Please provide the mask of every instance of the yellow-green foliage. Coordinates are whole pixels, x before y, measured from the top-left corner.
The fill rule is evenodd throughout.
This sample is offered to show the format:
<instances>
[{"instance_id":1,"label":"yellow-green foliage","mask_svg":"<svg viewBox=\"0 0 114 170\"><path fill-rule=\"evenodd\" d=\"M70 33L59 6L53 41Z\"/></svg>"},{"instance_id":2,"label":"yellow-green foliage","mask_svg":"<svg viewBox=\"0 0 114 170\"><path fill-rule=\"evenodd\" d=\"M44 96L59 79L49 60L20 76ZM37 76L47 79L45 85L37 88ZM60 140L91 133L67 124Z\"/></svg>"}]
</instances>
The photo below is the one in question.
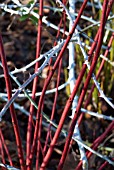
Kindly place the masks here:
<instances>
[{"instance_id":1,"label":"yellow-green foliage","mask_svg":"<svg viewBox=\"0 0 114 170\"><path fill-rule=\"evenodd\" d=\"M66 67L64 69L65 83L68 79L68 71ZM70 96L70 86L68 84L66 87L66 92L67 96Z\"/></svg>"}]
</instances>

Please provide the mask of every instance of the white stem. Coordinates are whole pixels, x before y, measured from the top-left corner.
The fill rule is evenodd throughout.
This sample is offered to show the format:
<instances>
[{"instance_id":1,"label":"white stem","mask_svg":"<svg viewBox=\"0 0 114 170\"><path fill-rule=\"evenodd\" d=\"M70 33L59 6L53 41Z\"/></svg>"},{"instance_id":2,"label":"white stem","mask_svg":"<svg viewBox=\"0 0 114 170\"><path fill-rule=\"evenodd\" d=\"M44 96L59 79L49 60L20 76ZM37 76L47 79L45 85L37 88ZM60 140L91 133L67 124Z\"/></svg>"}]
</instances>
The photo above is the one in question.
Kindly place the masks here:
<instances>
[{"instance_id":1,"label":"white stem","mask_svg":"<svg viewBox=\"0 0 114 170\"><path fill-rule=\"evenodd\" d=\"M71 94L73 90L74 89L76 80L75 75L75 51L74 44L75 43L71 42L69 44L69 71L70 87ZM87 158L86 156L84 147L77 141L77 143L79 147L82 163L82 166L83 170L87 170L88 168L88 163ZM75 0L69 0L69 13L75 13ZM72 115L74 115L77 105L78 100L78 96L75 96L75 97L72 104ZM78 126L78 123L77 123L74 130L74 134L78 134L76 136L78 140L82 141L80 133ZM70 18L69 25L69 32L71 31L73 24L74 19L75 21L75 16L73 15L68 18ZM77 33L76 30L75 33Z\"/></svg>"}]
</instances>

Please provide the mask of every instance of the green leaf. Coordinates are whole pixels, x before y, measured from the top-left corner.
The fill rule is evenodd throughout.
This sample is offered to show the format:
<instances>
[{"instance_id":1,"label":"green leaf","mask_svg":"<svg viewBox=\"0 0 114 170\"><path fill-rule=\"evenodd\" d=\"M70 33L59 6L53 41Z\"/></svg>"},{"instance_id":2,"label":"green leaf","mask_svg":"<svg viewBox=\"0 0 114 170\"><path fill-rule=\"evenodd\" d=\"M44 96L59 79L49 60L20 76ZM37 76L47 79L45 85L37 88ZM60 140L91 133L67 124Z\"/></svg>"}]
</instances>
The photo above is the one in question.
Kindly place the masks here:
<instances>
[{"instance_id":1,"label":"green leaf","mask_svg":"<svg viewBox=\"0 0 114 170\"><path fill-rule=\"evenodd\" d=\"M24 21L29 18L29 14L27 14L22 16L21 16L19 20L22 21Z\"/></svg>"},{"instance_id":2,"label":"green leaf","mask_svg":"<svg viewBox=\"0 0 114 170\"><path fill-rule=\"evenodd\" d=\"M38 19L36 17L32 16L30 16L30 18L33 24L37 25L38 23Z\"/></svg>"}]
</instances>

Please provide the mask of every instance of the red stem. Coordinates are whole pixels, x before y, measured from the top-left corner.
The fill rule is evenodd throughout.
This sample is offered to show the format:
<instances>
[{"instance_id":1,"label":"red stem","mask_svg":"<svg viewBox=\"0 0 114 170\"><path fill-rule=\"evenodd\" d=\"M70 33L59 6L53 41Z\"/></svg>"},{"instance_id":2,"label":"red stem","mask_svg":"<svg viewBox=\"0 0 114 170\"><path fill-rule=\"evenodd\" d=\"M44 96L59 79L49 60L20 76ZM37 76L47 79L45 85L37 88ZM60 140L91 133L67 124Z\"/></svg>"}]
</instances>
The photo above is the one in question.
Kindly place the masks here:
<instances>
[{"instance_id":1,"label":"red stem","mask_svg":"<svg viewBox=\"0 0 114 170\"><path fill-rule=\"evenodd\" d=\"M61 68L62 64L62 60L60 60L59 68L58 71L57 82L56 89L57 89L55 94L53 108L52 107L51 120L50 118L51 122L53 120L55 111L56 105L58 94L58 89L60 81ZM50 123L48 130L46 138L46 140L43 151L43 152L45 156L46 151L49 138L50 135L51 125ZM58 38L60 33L60 28L62 24L62 19L65 24L66 16L65 12L64 10L63 16L60 21L58 28L59 28L57 34L56 38ZM66 26L64 23L64 32L65 32ZM55 40L54 46L57 44ZM64 3L65 6L66 1L62 3ZM64 39L64 35L66 34L63 34L63 37Z\"/></svg>"},{"instance_id":2,"label":"red stem","mask_svg":"<svg viewBox=\"0 0 114 170\"><path fill-rule=\"evenodd\" d=\"M21 170L25 170L25 166L23 152L21 139L19 129L18 123L14 108L13 104L11 104L10 107L10 112L12 121L13 129L14 127L14 132L15 134L17 147L19 160L20 162ZM6 58L3 46L2 37L0 34L0 54L3 67L4 75L6 84L6 88L8 96L8 100L10 100L12 96L12 89L10 80L8 70Z\"/></svg>"},{"instance_id":3,"label":"red stem","mask_svg":"<svg viewBox=\"0 0 114 170\"><path fill-rule=\"evenodd\" d=\"M43 97L45 93L47 85L48 85L53 74L58 65L61 58L71 38L73 33L74 32L76 27L78 23L82 13L87 3L87 0L85 0L82 5L80 10L78 14L78 16L75 21L72 29L67 38L65 43L62 48L54 65L53 68L50 73L47 79L46 85L45 83L42 93L42 96L40 98L40 102L38 103L42 103ZM51 156L56 142L63 126L63 121L64 123L67 113L71 106L72 102L73 99L70 98L69 101L71 102L68 102L69 108L68 106L69 109L67 109L67 107L65 107L65 114L63 113L61 118L57 129L54 136L46 155L41 166L40 170L44 170L49 161L49 160ZM40 109L37 111L41 112L41 109L39 105L38 109ZM73 98L75 96L75 94L73 94Z\"/></svg>"},{"instance_id":4,"label":"red stem","mask_svg":"<svg viewBox=\"0 0 114 170\"><path fill-rule=\"evenodd\" d=\"M28 164L29 160L29 157L31 149L32 129L33 116L34 110L34 106L31 102L30 109L30 114L28 122L27 135L27 139L26 154L26 164L28 167L29 162ZM40 0L39 4L40 4L39 10L39 14L38 29L37 41L36 56L36 60L39 57L41 48L41 39L42 25L43 9L43 0ZM38 80L38 76L36 77L35 78L33 82L32 95L32 99L35 100L35 96L37 85ZM38 61L35 66L35 73L37 70L39 65Z\"/></svg>"},{"instance_id":5,"label":"red stem","mask_svg":"<svg viewBox=\"0 0 114 170\"><path fill-rule=\"evenodd\" d=\"M13 166L12 160L9 152L5 141L4 138L3 133L2 135L2 130L0 128L0 135L1 141L4 147L6 153L8 157L8 161L9 160L11 166Z\"/></svg>"},{"instance_id":6,"label":"red stem","mask_svg":"<svg viewBox=\"0 0 114 170\"><path fill-rule=\"evenodd\" d=\"M102 170L107 166L108 162L106 160L100 167L98 170ZM114 161L114 158L111 159Z\"/></svg>"},{"instance_id":7,"label":"red stem","mask_svg":"<svg viewBox=\"0 0 114 170\"><path fill-rule=\"evenodd\" d=\"M100 144L106 137L110 131L114 129L114 121L112 122L111 122L103 134L96 139L93 143L91 147L92 149L97 150L97 148ZM80 170L82 165L82 161L80 161L80 163L78 165L75 170ZM92 153L90 151L86 153L88 159L91 157Z\"/></svg>"},{"instance_id":8,"label":"red stem","mask_svg":"<svg viewBox=\"0 0 114 170\"><path fill-rule=\"evenodd\" d=\"M96 65L97 63L97 62L99 55L102 44L104 32L105 22L105 13L107 6L107 4L108 0L104 0L103 7L102 17L101 20L100 29L99 36L100 34L98 41L98 45L97 45L95 54L93 59L92 62L89 73L88 74L81 93L78 103L75 113L74 117L71 124L69 131L68 136L65 143L64 150L63 150L61 158L58 166L58 170L61 170L63 166L65 160L69 149L71 139L72 139L73 134L76 123L77 120L80 114L80 110L85 96L87 89L93 73Z\"/></svg>"},{"instance_id":9,"label":"red stem","mask_svg":"<svg viewBox=\"0 0 114 170\"><path fill-rule=\"evenodd\" d=\"M5 161L5 157L4 153L2 140L0 138L0 153L2 161L3 164L7 163Z\"/></svg>"},{"instance_id":10,"label":"red stem","mask_svg":"<svg viewBox=\"0 0 114 170\"><path fill-rule=\"evenodd\" d=\"M40 156L41 146L41 141L40 143L41 136L41 132L42 122L42 115L40 115L41 117L40 117L39 130L40 128L38 135L38 139L37 143L38 141L37 146L36 160L36 170L39 170L39 156L40 158L39 154Z\"/></svg>"},{"instance_id":11,"label":"red stem","mask_svg":"<svg viewBox=\"0 0 114 170\"><path fill-rule=\"evenodd\" d=\"M92 94L94 90L95 86L95 84L93 84L93 85L90 92L88 96L88 98L85 103L84 106L85 110L87 108L88 104L89 104L92 97ZM112 42L114 38L114 33L112 33L112 35L109 41L108 46L105 52L104 57L107 57L108 54L112 44ZM96 80L98 80L99 77L104 66L105 60L104 58L101 63L100 67L96 76ZM80 125L82 121L84 115L82 112L78 120L78 125Z\"/></svg>"}]
</instances>

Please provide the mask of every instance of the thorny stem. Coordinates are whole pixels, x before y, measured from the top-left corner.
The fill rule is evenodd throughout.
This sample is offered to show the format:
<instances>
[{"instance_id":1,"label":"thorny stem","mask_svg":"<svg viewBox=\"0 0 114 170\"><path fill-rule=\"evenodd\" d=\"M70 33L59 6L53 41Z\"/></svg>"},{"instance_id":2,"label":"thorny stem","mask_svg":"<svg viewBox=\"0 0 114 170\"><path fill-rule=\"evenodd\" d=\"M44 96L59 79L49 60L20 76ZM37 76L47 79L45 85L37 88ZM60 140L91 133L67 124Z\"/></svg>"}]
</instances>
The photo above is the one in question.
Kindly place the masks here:
<instances>
[{"instance_id":1,"label":"thorny stem","mask_svg":"<svg viewBox=\"0 0 114 170\"><path fill-rule=\"evenodd\" d=\"M37 121L36 122L35 130L33 143L32 145L32 148L30 156L29 164L31 164L33 157L32 156L34 153L35 149L36 141L38 130L39 129L38 126L40 125L38 125L41 112L41 107L43 102L44 96L44 94L46 90L47 86L50 81L51 77L52 77L55 70L58 64L59 63L62 56L62 55L59 57L57 58L59 58L56 62L54 66L56 67L52 69L53 70L49 72L52 74L48 74L51 75L49 80L49 76L48 77L48 78L44 84L44 88L43 88L41 97L40 97L37 113L36 120L39 120ZM67 40L70 41L70 40L71 39ZM67 46L66 44L66 46L65 49ZM61 54L63 53L62 51Z\"/></svg>"},{"instance_id":2,"label":"thorny stem","mask_svg":"<svg viewBox=\"0 0 114 170\"><path fill-rule=\"evenodd\" d=\"M95 87L95 84L93 84L93 85L90 92L88 96L88 98L85 103L84 106L85 110L86 109L92 97L92 94ZM105 52L104 56L107 57L108 54L112 44L112 42L114 39L114 33L112 33L112 35L109 41L108 46ZM103 59L97 74L96 77L96 79L98 79L100 75L104 65L105 61L104 59ZM83 118L83 114L84 115L82 112L78 120L78 124L80 125Z\"/></svg>"},{"instance_id":3,"label":"thorny stem","mask_svg":"<svg viewBox=\"0 0 114 170\"><path fill-rule=\"evenodd\" d=\"M42 102L44 94L46 90L46 86L47 86L50 80L52 75L53 75L53 73L57 66L59 61L60 61L61 58L71 38L73 33L74 32L76 27L78 23L82 13L86 5L87 1L88 0L85 0L83 4L82 5L81 10L80 8L79 14L75 21L71 31L70 30L69 36L68 36L64 45L53 67L53 69L50 73L47 80L47 84L44 87L42 92L42 96L40 98L40 102ZM56 131L56 132L50 145L50 148L49 148L45 157L41 166L40 170L44 170L50 158L54 148L54 146L57 140L62 128L63 124L64 121L68 112L68 109L65 116L65 114L62 114L62 116L59 123L58 128ZM72 102L73 101L69 102L70 107L72 103ZM41 112L41 108L39 106L39 112Z\"/></svg>"},{"instance_id":4,"label":"thorny stem","mask_svg":"<svg viewBox=\"0 0 114 170\"><path fill-rule=\"evenodd\" d=\"M0 118L2 118L2 117L9 107L14 101L20 93L20 92L24 90L24 89L36 76L40 75L45 66L49 63L50 58L54 56L53 55L57 53L61 48L64 43L64 41L62 42L56 46L52 48L54 49L53 50L49 50L44 56L45 56L45 59L43 63L34 74L29 77L25 82L25 83L22 84L14 94L10 100L9 100L0 113Z\"/></svg>"},{"instance_id":5,"label":"thorny stem","mask_svg":"<svg viewBox=\"0 0 114 170\"><path fill-rule=\"evenodd\" d=\"M73 133L76 123L77 120L80 114L80 110L84 99L85 93L86 95L87 88L91 78L97 62L97 60L99 56L100 51L102 44L104 31L105 17L105 13L108 1L106 0L105 0L103 4L102 18L101 19L100 31L99 36L100 34L98 41L98 45L97 45L95 54L91 65L90 70L87 77L82 90L81 94L79 98L78 104L76 109L75 114L70 127L68 136L64 146L64 150L63 150L60 162L58 168L58 170L61 170L63 166L64 162L65 161L68 150L70 143L70 142L72 138Z\"/></svg>"},{"instance_id":6,"label":"thorny stem","mask_svg":"<svg viewBox=\"0 0 114 170\"><path fill-rule=\"evenodd\" d=\"M100 144L106 137L109 133L110 131L114 129L114 121L112 122L111 122L103 134L96 139L93 143L91 147L92 149L96 150ZM81 160L80 162L76 168L75 170L80 170L82 164ZM91 157L92 153L91 152L87 152L86 154L88 159Z\"/></svg>"},{"instance_id":7,"label":"thorny stem","mask_svg":"<svg viewBox=\"0 0 114 170\"><path fill-rule=\"evenodd\" d=\"M91 50L92 52L90 53L90 57L91 57L92 53L95 48L95 46L93 44L92 47L93 47L93 50ZM98 37L100 35L98 30L97 36L96 36L97 37L96 40L98 40ZM66 112L68 112L68 110L67 109L69 109L71 107L71 105L69 105L69 108L66 109ZM84 73L83 74L79 74L83 76L81 77L80 82L80 83L84 74ZM38 132L41 132L39 130L37 131L37 136L39 133ZM86 69L86 65L83 65L84 67L82 67ZM75 88L75 93L73 95L75 95L76 94L76 88ZM72 99L70 98L71 100L69 100L72 103ZM39 118L39 122L41 119ZM42 100L42 103L43 103L43 100ZM110 1L109 3L112 2ZM96 44L97 41L95 43ZM96 144L95 146L97 146ZM79 83L78 86L79 86ZM36 140L37 140L37 137ZM39 127L41 127L39 126ZM107 12L107 11L106 11ZM106 21L106 20L105 21ZM92 49L92 48L91 49ZM60 60L59 61L60 61ZM50 78L51 79L51 78ZM47 88L47 87L46 87ZM78 88L77 88L78 89ZM45 92L44 92L45 93ZM42 110L42 109L41 109ZM67 114L67 113L66 113ZM40 115L41 116L41 115ZM41 128L40 128L41 129Z\"/></svg>"},{"instance_id":8,"label":"thorny stem","mask_svg":"<svg viewBox=\"0 0 114 170\"><path fill-rule=\"evenodd\" d=\"M55 93L54 102L53 106L50 120L53 121L55 110L57 99L58 94L58 90L60 79L60 71L62 62L60 59L59 69L57 78L57 82L56 89L57 89ZM50 124L48 130L46 137L45 146L44 144L43 153L45 156L46 151L49 138L51 127L52 124ZM62 24L62 20L61 18L58 28L59 28L57 34L56 38L58 38L60 33L60 28ZM55 40L54 47L56 45L56 41Z\"/></svg>"},{"instance_id":9,"label":"thorny stem","mask_svg":"<svg viewBox=\"0 0 114 170\"><path fill-rule=\"evenodd\" d=\"M90 61L93 50L94 51L96 44L98 40L99 33L99 29L96 35L95 39L91 48L88 54L89 55L89 59L88 60ZM105 23L108 18L108 16L110 12L110 10L114 2L113 0L110 0L108 6L108 10L107 8L106 14ZM81 71L81 72L85 72L86 68L86 65L83 65L83 67ZM80 114L79 123L80 124L82 120L82 116ZM108 52L107 50L106 54ZM86 102L85 105L86 107ZM78 80L77 79L77 81L78 81ZM90 96L89 95L89 97L90 97ZM89 98L88 99L89 101Z\"/></svg>"}]
</instances>

